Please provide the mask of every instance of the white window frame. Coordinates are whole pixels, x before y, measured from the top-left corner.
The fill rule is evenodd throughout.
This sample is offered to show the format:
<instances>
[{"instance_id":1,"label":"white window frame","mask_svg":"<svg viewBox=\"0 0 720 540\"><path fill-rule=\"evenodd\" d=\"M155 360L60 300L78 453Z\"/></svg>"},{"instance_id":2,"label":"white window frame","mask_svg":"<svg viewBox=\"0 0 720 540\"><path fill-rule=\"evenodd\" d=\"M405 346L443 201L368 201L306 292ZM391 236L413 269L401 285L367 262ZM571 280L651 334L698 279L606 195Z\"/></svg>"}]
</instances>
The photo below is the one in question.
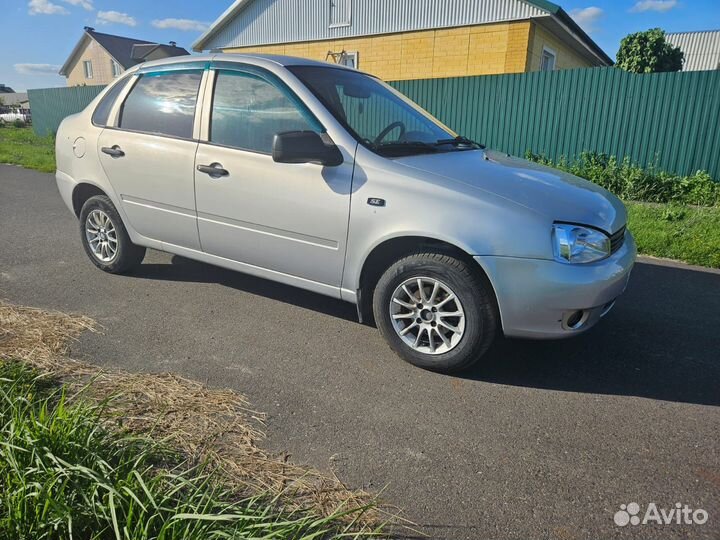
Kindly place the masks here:
<instances>
[{"instance_id":1,"label":"white window frame","mask_svg":"<svg viewBox=\"0 0 720 540\"><path fill-rule=\"evenodd\" d=\"M92 61L90 60L84 60L83 63L84 74L86 79L93 79L93 70Z\"/></svg>"},{"instance_id":2,"label":"white window frame","mask_svg":"<svg viewBox=\"0 0 720 540\"><path fill-rule=\"evenodd\" d=\"M341 59L340 65L345 65L343 66L349 67L353 69L359 69L359 51L346 51ZM349 58L352 62L352 64L346 63Z\"/></svg>"},{"instance_id":3,"label":"white window frame","mask_svg":"<svg viewBox=\"0 0 720 540\"><path fill-rule=\"evenodd\" d=\"M112 77L114 78L118 78L122 73L122 69L119 63L113 59L110 60L111 64L111 69Z\"/></svg>"},{"instance_id":4,"label":"white window frame","mask_svg":"<svg viewBox=\"0 0 720 540\"><path fill-rule=\"evenodd\" d=\"M329 0L329 28L338 28L347 27L351 26L352 16L352 0ZM333 18L333 11L337 2L348 2L347 16L347 20L345 21L334 23L332 22Z\"/></svg>"},{"instance_id":5,"label":"white window frame","mask_svg":"<svg viewBox=\"0 0 720 540\"><path fill-rule=\"evenodd\" d=\"M557 61L557 52L553 49L546 46L543 46L540 62L540 71L553 71L556 69ZM546 55L551 58L552 63L550 69L544 69Z\"/></svg>"}]
</instances>

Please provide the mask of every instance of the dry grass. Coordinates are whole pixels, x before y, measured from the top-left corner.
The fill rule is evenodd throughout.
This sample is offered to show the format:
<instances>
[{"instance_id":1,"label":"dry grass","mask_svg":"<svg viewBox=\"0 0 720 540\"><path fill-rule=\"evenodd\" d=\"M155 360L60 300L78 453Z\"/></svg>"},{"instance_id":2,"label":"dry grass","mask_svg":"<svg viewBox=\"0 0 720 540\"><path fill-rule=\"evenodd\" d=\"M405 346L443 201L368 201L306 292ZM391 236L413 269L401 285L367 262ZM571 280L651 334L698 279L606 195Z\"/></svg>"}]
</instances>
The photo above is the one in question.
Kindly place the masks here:
<instances>
[{"instance_id":1,"label":"dry grass","mask_svg":"<svg viewBox=\"0 0 720 540\"><path fill-rule=\"evenodd\" d=\"M56 363L53 358L67 354L69 343L86 330L95 331L96 323L88 317L14 306L0 301L0 357L13 358L27 362L45 372L54 371L53 367Z\"/></svg>"},{"instance_id":2,"label":"dry grass","mask_svg":"<svg viewBox=\"0 0 720 540\"><path fill-rule=\"evenodd\" d=\"M279 497L285 507L292 509L303 508L327 517L340 507L343 511L366 506L375 499L366 492L349 490L337 478L290 464L286 457L271 455L257 445L263 438L263 416L250 410L244 397L230 390L211 389L199 383L170 374L139 374L107 369L74 360L66 356L69 344L85 331L98 331L95 322L87 317L16 306L0 301L0 358L20 360L44 374L57 380L79 394L99 402L107 402L107 410L113 427L163 440L187 457L190 463L206 462L218 470L241 493L250 495L261 493ZM376 528L389 514L382 510L375 509L363 514L363 527Z\"/></svg>"}]
</instances>

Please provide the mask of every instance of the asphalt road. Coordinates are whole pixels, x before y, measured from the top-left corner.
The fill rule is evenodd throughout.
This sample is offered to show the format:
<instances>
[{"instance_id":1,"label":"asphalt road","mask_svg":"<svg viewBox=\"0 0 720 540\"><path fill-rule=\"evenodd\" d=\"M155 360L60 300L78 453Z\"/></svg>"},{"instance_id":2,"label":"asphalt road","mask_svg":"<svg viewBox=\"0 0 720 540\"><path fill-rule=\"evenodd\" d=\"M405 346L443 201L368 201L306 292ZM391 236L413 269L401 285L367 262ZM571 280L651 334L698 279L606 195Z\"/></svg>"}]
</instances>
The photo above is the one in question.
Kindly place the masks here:
<instances>
[{"instance_id":1,"label":"asphalt road","mask_svg":"<svg viewBox=\"0 0 720 540\"><path fill-rule=\"evenodd\" d=\"M85 334L72 354L105 365L140 371L171 371L247 394L256 409L269 413L267 448L290 452L294 461L333 471L350 486L380 490L431 538L468 539L503 538L720 538L720 273L643 260L636 267L628 289L612 313L591 332L574 340L557 342L503 341L496 345L484 366L459 378L430 373L405 364L392 354L375 329L357 324L353 306L291 288L153 251L134 275L111 277L89 263L80 245L76 220L63 205L51 175L0 165L0 296L16 303L86 313L105 325L105 335ZM705 525L613 525L613 514L630 501L670 509L677 502L708 511L710 520Z\"/></svg>"}]
</instances>

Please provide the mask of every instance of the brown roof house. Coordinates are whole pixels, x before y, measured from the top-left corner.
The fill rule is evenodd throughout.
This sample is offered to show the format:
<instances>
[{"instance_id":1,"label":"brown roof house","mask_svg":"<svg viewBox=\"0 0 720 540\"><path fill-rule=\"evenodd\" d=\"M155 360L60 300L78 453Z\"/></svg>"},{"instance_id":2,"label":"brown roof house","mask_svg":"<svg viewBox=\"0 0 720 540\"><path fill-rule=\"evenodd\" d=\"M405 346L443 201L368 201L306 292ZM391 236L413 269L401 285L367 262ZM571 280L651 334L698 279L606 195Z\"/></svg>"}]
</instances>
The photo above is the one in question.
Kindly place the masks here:
<instances>
[{"instance_id":1,"label":"brown roof house","mask_svg":"<svg viewBox=\"0 0 720 540\"><path fill-rule=\"evenodd\" d=\"M137 39L118 36L97 32L92 27L85 27L83 35L62 67L59 73L67 78L67 86L86 85L105 85L110 83L124 71L142 62L176 56L189 55L188 51L172 42L167 45Z\"/></svg>"}]
</instances>

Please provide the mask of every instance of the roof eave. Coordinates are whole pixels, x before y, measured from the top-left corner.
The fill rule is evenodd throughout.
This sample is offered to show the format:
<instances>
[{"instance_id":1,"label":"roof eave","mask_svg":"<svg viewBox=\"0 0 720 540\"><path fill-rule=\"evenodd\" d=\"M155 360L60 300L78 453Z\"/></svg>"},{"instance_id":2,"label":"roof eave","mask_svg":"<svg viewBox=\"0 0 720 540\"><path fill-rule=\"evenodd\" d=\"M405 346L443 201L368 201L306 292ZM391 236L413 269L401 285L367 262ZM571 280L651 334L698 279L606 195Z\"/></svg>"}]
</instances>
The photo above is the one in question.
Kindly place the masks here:
<instances>
[{"instance_id":1,"label":"roof eave","mask_svg":"<svg viewBox=\"0 0 720 540\"><path fill-rule=\"evenodd\" d=\"M219 32L226 24L231 19L244 9L252 0L235 0L231 6L214 21L209 27L192 45L193 52L201 52L205 49L205 45L209 39Z\"/></svg>"},{"instance_id":2,"label":"roof eave","mask_svg":"<svg viewBox=\"0 0 720 540\"><path fill-rule=\"evenodd\" d=\"M556 17L572 31L599 59L605 62L609 66L613 66L614 62L594 40L575 22L573 18L562 9L558 7L557 12L552 14Z\"/></svg>"},{"instance_id":3,"label":"roof eave","mask_svg":"<svg viewBox=\"0 0 720 540\"><path fill-rule=\"evenodd\" d=\"M87 31L84 31L83 35L80 39L63 65L58 73L62 76L67 76L71 65L75 57L80 51L85 39L92 39L92 38Z\"/></svg>"},{"instance_id":4,"label":"roof eave","mask_svg":"<svg viewBox=\"0 0 720 540\"><path fill-rule=\"evenodd\" d=\"M587 48L591 50L597 58L611 66L615 63L574 20L573 18L558 5L546 0L522 0L537 7L547 12L558 19L565 25L585 44Z\"/></svg>"}]
</instances>

